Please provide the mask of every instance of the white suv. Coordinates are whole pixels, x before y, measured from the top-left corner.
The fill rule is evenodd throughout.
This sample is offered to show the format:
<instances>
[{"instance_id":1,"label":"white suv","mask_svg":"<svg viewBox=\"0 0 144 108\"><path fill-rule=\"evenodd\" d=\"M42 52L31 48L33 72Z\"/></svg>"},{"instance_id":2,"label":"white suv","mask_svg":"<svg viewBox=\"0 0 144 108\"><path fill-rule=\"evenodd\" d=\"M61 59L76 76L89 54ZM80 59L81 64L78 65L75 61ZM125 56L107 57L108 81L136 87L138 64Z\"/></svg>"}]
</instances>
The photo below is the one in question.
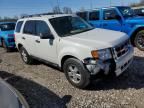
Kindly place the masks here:
<instances>
[{"instance_id":1,"label":"white suv","mask_svg":"<svg viewBox=\"0 0 144 108\"><path fill-rule=\"evenodd\" d=\"M85 88L90 82L92 76L96 76L99 74L109 75L111 73L115 73L116 76L118 76L122 73L128 68L132 61L133 57L133 48L131 45L127 35L123 33L114 31L101 29L97 28L94 28L86 22L80 18L75 15L67 15L61 14L59 15L40 15L28 17L23 18L18 20L16 25L15 36L16 45L21 55L23 61L27 64L31 64L34 59L37 59L58 67L64 71L67 79L73 85L79 88Z\"/></svg>"}]
</instances>

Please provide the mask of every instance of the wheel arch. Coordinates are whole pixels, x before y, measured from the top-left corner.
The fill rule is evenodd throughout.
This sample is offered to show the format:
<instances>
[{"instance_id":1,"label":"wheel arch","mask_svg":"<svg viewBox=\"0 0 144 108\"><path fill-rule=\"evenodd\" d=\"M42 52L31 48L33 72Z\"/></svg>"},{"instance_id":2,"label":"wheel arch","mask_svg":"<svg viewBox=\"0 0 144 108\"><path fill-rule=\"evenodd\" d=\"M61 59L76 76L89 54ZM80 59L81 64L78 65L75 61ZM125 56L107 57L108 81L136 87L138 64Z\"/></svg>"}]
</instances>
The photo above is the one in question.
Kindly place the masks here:
<instances>
[{"instance_id":1,"label":"wheel arch","mask_svg":"<svg viewBox=\"0 0 144 108\"><path fill-rule=\"evenodd\" d=\"M130 38L133 45L135 46L134 41L136 35L139 31L144 30L144 26L139 27L135 28L131 34L130 35L131 38Z\"/></svg>"},{"instance_id":2,"label":"wheel arch","mask_svg":"<svg viewBox=\"0 0 144 108\"><path fill-rule=\"evenodd\" d=\"M18 49L19 51L20 49L23 45L20 43L17 45Z\"/></svg>"},{"instance_id":3,"label":"wheel arch","mask_svg":"<svg viewBox=\"0 0 144 108\"><path fill-rule=\"evenodd\" d=\"M61 69L63 70L63 65L66 60L70 58L74 58L80 60L76 57L71 55L66 55L62 57L60 64Z\"/></svg>"}]
</instances>

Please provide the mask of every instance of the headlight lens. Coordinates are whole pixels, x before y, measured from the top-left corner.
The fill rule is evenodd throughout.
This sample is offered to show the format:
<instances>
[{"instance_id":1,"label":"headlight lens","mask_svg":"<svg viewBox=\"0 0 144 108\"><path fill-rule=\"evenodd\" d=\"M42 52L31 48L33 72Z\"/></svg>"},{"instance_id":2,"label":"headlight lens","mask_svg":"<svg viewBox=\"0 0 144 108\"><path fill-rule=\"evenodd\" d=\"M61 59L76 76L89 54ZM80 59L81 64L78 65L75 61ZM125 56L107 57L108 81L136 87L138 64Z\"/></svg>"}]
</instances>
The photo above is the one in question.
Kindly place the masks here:
<instances>
[{"instance_id":1,"label":"headlight lens","mask_svg":"<svg viewBox=\"0 0 144 108\"><path fill-rule=\"evenodd\" d=\"M91 52L92 56L96 59L107 60L112 58L112 56L110 50L111 49L105 49L101 50L95 50Z\"/></svg>"}]
</instances>

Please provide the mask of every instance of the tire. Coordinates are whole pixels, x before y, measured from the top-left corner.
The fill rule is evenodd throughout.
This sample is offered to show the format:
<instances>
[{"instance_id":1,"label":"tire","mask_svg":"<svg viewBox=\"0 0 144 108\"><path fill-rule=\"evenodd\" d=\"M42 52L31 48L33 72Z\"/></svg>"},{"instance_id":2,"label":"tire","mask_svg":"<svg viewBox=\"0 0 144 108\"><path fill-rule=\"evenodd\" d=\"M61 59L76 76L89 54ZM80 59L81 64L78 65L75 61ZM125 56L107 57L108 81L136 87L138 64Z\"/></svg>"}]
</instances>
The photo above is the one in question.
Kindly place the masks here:
<instances>
[{"instance_id":1,"label":"tire","mask_svg":"<svg viewBox=\"0 0 144 108\"><path fill-rule=\"evenodd\" d=\"M142 31L139 31L136 35L134 39L134 43L137 48L142 51L144 51L144 30L140 30Z\"/></svg>"},{"instance_id":2,"label":"tire","mask_svg":"<svg viewBox=\"0 0 144 108\"><path fill-rule=\"evenodd\" d=\"M4 40L2 40L2 47L4 48L6 52L10 52L10 48L8 48Z\"/></svg>"},{"instance_id":3,"label":"tire","mask_svg":"<svg viewBox=\"0 0 144 108\"><path fill-rule=\"evenodd\" d=\"M90 74L85 68L83 64L84 63L82 63L78 60L74 58L70 58L68 59L64 62L63 69L66 77L69 82L74 86L78 88L83 89L87 87L90 83Z\"/></svg>"},{"instance_id":4,"label":"tire","mask_svg":"<svg viewBox=\"0 0 144 108\"><path fill-rule=\"evenodd\" d=\"M33 63L33 59L32 59L24 47L21 47L19 51L21 55L21 57L24 63L29 64L29 65Z\"/></svg>"}]
</instances>

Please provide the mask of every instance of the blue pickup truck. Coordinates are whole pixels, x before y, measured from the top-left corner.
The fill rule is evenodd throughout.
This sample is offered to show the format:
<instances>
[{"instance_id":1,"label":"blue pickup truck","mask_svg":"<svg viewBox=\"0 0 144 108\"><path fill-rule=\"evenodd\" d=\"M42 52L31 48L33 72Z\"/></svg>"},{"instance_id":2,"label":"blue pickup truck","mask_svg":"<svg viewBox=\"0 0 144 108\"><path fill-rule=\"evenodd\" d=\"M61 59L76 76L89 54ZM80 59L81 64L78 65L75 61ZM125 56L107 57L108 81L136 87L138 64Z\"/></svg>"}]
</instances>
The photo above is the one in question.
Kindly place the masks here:
<instances>
[{"instance_id":1,"label":"blue pickup truck","mask_svg":"<svg viewBox=\"0 0 144 108\"><path fill-rule=\"evenodd\" d=\"M118 31L124 32L128 34L131 40L132 44L141 50L144 51L144 17L135 15L133 9L129 8L131 7L123 6L116 6L114 7L104 8L100 9L96 9L88 11L82 12L77 12L78 17L79 16L90 23L92 25L97 28L101 28L113 30Z\"/></svg>"},{"instance_id":2,"label":"blue pickup truck","mask_svg":"<svg viewBox=\"0 0 144 108\"><path fill-rule=\"evenodd\" d=\"M14 32L15 26L15 22L1 22L0 25L0 46L4 47L7 52L14 48L15 48Z\"/></svg>"}]
</instances>

